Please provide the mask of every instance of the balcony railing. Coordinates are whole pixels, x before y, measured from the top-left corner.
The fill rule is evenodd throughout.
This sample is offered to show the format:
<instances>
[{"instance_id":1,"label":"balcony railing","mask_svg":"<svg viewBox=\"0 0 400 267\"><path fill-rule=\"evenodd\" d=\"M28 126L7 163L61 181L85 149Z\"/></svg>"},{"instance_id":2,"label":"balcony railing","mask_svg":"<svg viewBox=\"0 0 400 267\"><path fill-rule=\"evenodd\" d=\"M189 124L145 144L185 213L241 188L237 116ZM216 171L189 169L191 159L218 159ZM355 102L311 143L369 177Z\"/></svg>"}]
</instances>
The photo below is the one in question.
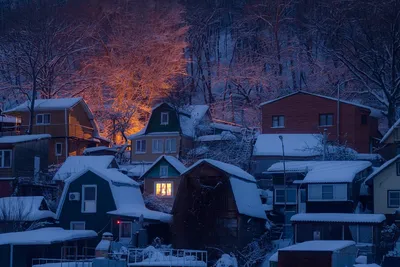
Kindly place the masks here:
<instances>
[{"instance_id":1,"label":"balcony railing","mask_svg":"<svg viewBox=\"0 0 400 267\"><path fill-rule=\"evenodd\" d=\"M172 249L157 249L151 250L147 249L129 249L128 266L169 266L192 267L207 267L207 252L199 250Z\"/></svg>"}]
</instances>

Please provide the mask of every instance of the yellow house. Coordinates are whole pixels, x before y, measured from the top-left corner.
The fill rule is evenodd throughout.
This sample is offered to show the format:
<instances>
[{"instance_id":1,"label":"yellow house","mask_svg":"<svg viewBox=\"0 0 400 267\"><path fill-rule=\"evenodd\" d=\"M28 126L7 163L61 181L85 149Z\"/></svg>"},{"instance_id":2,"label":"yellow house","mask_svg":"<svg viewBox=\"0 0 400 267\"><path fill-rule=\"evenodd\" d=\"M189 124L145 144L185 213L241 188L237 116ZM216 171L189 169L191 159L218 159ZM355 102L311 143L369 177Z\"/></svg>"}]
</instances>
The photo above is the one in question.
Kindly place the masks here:
<instances>
[{"instance_id":1,"label":"yellow house","mask_svg":"<svg viewBox=\"0 0 400 267\"><path fill-rule=\"evenodd\" d=\"M391 218L395 219L395 215L400 206L400 155L398 155L392 159L388 161L376 170L366 179L365 183L372 188L373 196L373 210L375 214L385 214L388 219Z\"/></svg>"}]
</instances>

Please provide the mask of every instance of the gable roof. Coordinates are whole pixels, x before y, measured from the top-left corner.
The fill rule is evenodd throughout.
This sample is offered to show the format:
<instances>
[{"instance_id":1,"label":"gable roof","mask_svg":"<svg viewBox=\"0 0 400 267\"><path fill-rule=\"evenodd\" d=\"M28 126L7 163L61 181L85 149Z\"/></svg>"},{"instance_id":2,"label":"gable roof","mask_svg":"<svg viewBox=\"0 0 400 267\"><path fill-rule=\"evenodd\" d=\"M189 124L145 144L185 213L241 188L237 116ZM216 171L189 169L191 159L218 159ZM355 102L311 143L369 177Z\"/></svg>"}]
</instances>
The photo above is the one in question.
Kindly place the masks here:
<instances>
[{"instance_id":1,"label":"gable roof","mask_svg":"<svg viewBox=\"0 0 400 267\"><path fill-rule=\"evenodd\" d=\"M166 155L163 155L156 159L156 160L141 176L141 178L145 176L151 169L157 165L160 161L164 159L165 160L180 174L181 174L187 170L187 169L184 164L175 157Z\"/></svg>"},{"instance_id":2,"label":"gable roof","mask_svg":"<svg viewBox=\"0 0 400 267\"><path fill-rule=\"evenodd\" d=\"M394 130L394 128L395 130L398 126L399 128L400 120L399 118L385 134L380 141L381 144L385 142L390 136Z\"/></svg>"},{"instance_id":3,"label":"gable roof","mask_svg":"<svg viewBox=\"0 0 400 267\"><path fill-rule=\"evenodd\" d=\"M34 109L37 110L62 110L70 108L74 106L80 101L83 99L79 97L77 98L70 98L48 99L35 99ZM4 111L4 113L21 112L29 111L30 109L31 101L29 100L20 105L11 109Z\"/></svg>"},{"instance_id":4,"label":"gable roof","mask_svg":"<svg viewBox=\"0 0 400 267\"><path fill-rule=\"evenodd\" d=\"M253 182L256 182L255 178L251 175L237 166L219 161L211 159L203 159L198 161L188 168L182 175L184 175L188 173L198 166L204 163L208 164L232 176Z\"/></svg>"},{"instance_id":5,"label":"gable roof","mask_svg":"<svg viewBox=\"0 0 400 267\"><path fill-rule=\"evenodd\" d=\"M375 168L374 172L369 175L365 181L365 183L371 183L374 178L380 173L387 168L400 159L400 155L397 155L397 156L386 162L376 169Z\"/></svg>"},{"instance_id":6,"label":"gable roof","mask_svg":"<svg viewBox=\"0 0 400 267\"><path fill-rule=\"evenodd\" d=\"M115 161L115 157L106 155L107 156L69 156L57 172L53 178L53 181L60 180L62 181L67 179L73 175L73 174L78 173L90 167L98 169L105 169L109 168L112 162Z\"/></svg>"},{"instance_id":7,"label":"gable roof","mask_svg":"<svg viewBox=\"0 0 400 267\"><path fill-rule=\"evenodd\" d=\"M43 196L28 196L22 197L8 197L0 198L0 220L9 221L35 221L47 218L55 218L55 214L48 209L44 210L40 210L43 201L45 201Z\"/></svg>"},{"instance_id":8,"label":"gable roof","mask_svg":"<svg viewBox=\"0 0 400 267\"><path fill-rule=\"evenodd\" d=\"M297 94L305 94L322 98L334 101L338 101L338 100L337 98L322 95L314 93L303 91L298 91L293 93L292 93L272 100L261 103L260 106L261 106L272 103ZM339 99L341 103L347 104L370 110L370 116L379 118L383 116L383 111L378 109L374 108L364 105L345 100Z\"/></svg>"},{"instance_id":9,"label":"gable roof","mask_svg":"<svg viewBox=\"0 0 400 267\"><path fill-rule=\"evenodd\" d=\"M39 140L52 138L51 137L51 135L47 134L38 134L34 135L22 135L10 136L6 136L0 137L0 144L10 144L26 142Z\"/></svg>"}]
</instances>

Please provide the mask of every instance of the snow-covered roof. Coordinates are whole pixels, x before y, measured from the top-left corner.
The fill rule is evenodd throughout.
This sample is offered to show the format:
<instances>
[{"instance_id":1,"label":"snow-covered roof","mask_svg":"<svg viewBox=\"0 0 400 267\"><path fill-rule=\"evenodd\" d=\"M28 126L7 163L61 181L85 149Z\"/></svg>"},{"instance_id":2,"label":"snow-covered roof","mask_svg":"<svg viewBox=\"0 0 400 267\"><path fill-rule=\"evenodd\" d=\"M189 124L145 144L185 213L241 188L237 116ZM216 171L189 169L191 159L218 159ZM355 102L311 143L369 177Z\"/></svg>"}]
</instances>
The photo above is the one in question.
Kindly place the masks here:
<instances>
[{"instance_id":1,"label":"snow-covered roof","mask_svg":"<svg viewBox=\"0 0 400 267\"><path fill-rule=\"evenodd\" d=\"M209 164L222 171L232 176L233 176L247 180L254 182L256 181L254 177L245 171L238 167L234 165L215 160L211 159L203 159L198 161L191 166L183 173L181 174L183 175L189 172L200 164L205 163Z\"/></svg>"},{"instance_id":2,"label":"snow-covered roof","mask_svg":"<svg viewBox=\"0 0 400 267\"><path fill-rule=\"evenodd\" d=\"M241 133L241 132L243 128L241 127L228 124L215 122L210 123L210 125L213 128L225 131L229 131L235 133Z\"/></svg>"},{"instance_id":3,"label":"snow-covered roof","mask_svg":"<svg viewBox=\"0 0 400 267\"><path fill-rule=\"evenodd\" d=\"M384 161L384 158L379 154L362 153L357 153L356 158L358 160L366 160L373 161L375 160L380 161Z\"/></svg>"},{"instance_id":4,"label":"snow-covered roof","mask_svg":"<svg viewBox=\"0 0 400 267\"><path fill-rule=\"evenodd\" d=\"M139 186L139 184L135 181L119 171L118 169L112 168L109 169L105 168L98 168L88 167L83 170L83 171L76 173L64 181L68 184L69 184L77 179L87 172L90 171L94 173L98 176L109 182L110 182L127 185Z\"/></svg>"},{"instance_id":5,"label":"snow-covered roof","mask_svg":"<svg viewBox=\"0 0 400 267\"><path fill-rule=\"evenodd\" d=\"M149 171L159 162L164 159L165 160L173 167L181 174L187 170L187 169L184 164L175 157L166 155L163 155L156 159L156 161L143 173L142 177L143 176Z\"/></svg>"},{"instance_id":6,"label":"snow-covered roof","mask_svg":"<svg viewBox=\"0 0 400 267\"><path fill-rule=\"evenodd\" d=\"M51 135L47 134L38 134L34 135L22 135L10 136L6 136L0 137L0 144L10 144L26 142L39 140L52 138L51 137Z\"/></svg>"},{"instance_id":7,"label":"snow-covered roof","mask_svg":"<svg viewBox=\"0 0 400 267\"><path fill-rule=\"evenodd\" d=\"M283 137L284 148L285 156L302 157L311 157L320 156L321 152L314 148L319 147L322 136L319 134L262 134L257 137L257 139L253 149L253 156L282 156L282 143L279 136Z\"/></svg>"},{"instance_id":8,"label":"snow-covered roof","mask_svg":"<svg viewBox=\"0 0 400 267\"><path fill-rule=\"evenodd\" d=\"M282 248L277 251L331 251L335 251L343 249L347 247L355 245L355 241L339 240L314 240L312 241L308 241L300 243L283 248Z\"/></svg>"},{"instance_id":9,"label":"snow-covered roof","mask_svg":"<svg viewBox=\"0 0 400 267\"><path fill-rule=\"evenodd\" d=\"M227 131L225 131L220 134L214 135L205 135L197 137L196 141L203 142L208 142L225 140L228 141L233 141L237 140L236 136L231 133Z\"/></svg>"},{"instance_id":10,"label":"snow-covered roof","mask_svg":"<svg viewBox=\"0 0 400 267\"><path fill-rule=\"evenodd\" d=\"M20 118L19 118L12 116L4 115L0 115L0 122L3 123L19 123L21 122Z\"/></svg>"},{"instance_id":11,"label":"snow-covered roof","mask_svg":"<svg viewBox=\"0 0 400 267\"><path fill-rule=\"evenodd\" d=\"M40 210L41 205L44 200L44 196L28 196L22 197L6 197L0 198L0 220L9 221L35 221L47 218L55 218L55 214L48 209Z\"/></svg>"},{"instance_id":12,"label":"snow-covered roof","mask_svg":"<svg viewBox=\"0 0 400 267\"><path fill-rule=\"evenodd\" d=\"M400 155L398 155L396 156L390 160L386 162L376 169L375 168L374 172L369 175L365 181L365 183L369 182L370 181L380 173L392 164L396 162L400 159Z\"/></svg>"},{"instance_id":13,"label":"snow-covered roof","mask_svg":"<svg viewBox=\"0 0 400 267\"><path fill-rule=\"evenodd\" d=\"M329 222L350 223L381 223L386 220L385 215L381 214L365 214L343 213L299 213L301 214L296 214L291 217L291 222Z\"/></svg>"},{"instance_id":14,"label":"snow-covered roof","mask_svg":"<svg viewBox=\"0 0 400 267\"><path fill-rule=\"evenodd\" d=\"M278 262L278 252L276 252L273 254L272 255L269 259L270 263L271 261L274 262Z\"/></svg>"},{"instance_id":15,"label":"snow-covered roof","mask_svg":"<svg viewBox=\"0 0 400 267\"><path fill-rule=\"evenodd\" d=\"M0 245L5 245L9 244L16 245L46 245L68 241L83 239L92 238L97 237L97 233L92 230L65 230L61 228L57 227L51 227L49 228L43 228L29 231L15 232L0 234Z\"/></svg>"},{"instance_id":16,"label":"snow-covered roof","mask_svg":"<svg viewBox=\"0 0 400 267\"><path fill-rule=\"evenodd\" d=\"M53 180L62 180L62 181L67 179L74 174L82 171L90 167L96 169L105 169L109 168L111 164L115 159L115 157L110 155L103 156L71 156L67 158L67 159L60 168L54 176Z\"/></svg>"},{"instance_id":17,"label":"snow-covered roof","mask_svg":"<svg viewBox=\"0 0 400 267\"><path fill-rule=\"evenodd\" d=\"M292 93L275 99L261 103L260 106L261 106L275 102L280 100L300 93L319 97L334 101L338 101L338 99L333 97L326 96L314 93L303 91L298 91L293 93ZM383 111L375 108L353 102L340 99L339 100L342 103L347 104L370 110L370 116L380 118L383 116Z\"/></svg>"},{"instance_id":18,"label":"snow-covered roof","mask_svg":"<svg viewBox=\"0 0 400 267\"><path fill-rule=\"evenodd\" d=\"M349 183L353 181L358 173L368 168L372 165L370 161L286 161L285 164L285 171L293 173L306 173L306 174L303 180L295 181L295 183ZM284 166L283 162L279 162L272 165L268 170L268 172L284 172Z\"/></svg>"},{"instance_id":19,"label":"snow-covered roof","mask_svg":"<svg viewBox=\"0 0 400 267\"><path fill-rule=\"evenodd\" d=\"M82 99L83 98L80 97L76 98L70 98L48 99L36 99L35 102L34 109L37 110L63 110L75 106L78 102L82 100ZM29 111L31 103L30 101L27 101L22 104L6 111L3 113L20 112Z\"/></svg>"},{"instance_id":20,"label":"snow-covered roof","mask_svg":"<svg viewBox=\"0 0 400 267\"><path fill-rule=\"evenodd\" d=\"M132 162L132 164L124 165L120 165L120 170L126 172L128 176L133 177L139 177L143 175L150 167L152 164L153 163L137 162Z\"/></svg>"},{"instance_id":21,"label":"snow-covered roof","mask_svg":"<svg viewBox=\"0 0 400 267\"><path fill-rule=\"evenodd\" d=\"M86 148L83 152L83 154L87 154L98 151L108 151L115 152L115 153L119 151L117 149L104 146L97 146L99 147L94 147Z\"/></svg>"},{"instance_id":22,"label":"snow-covered roof","mask_svg":"<svg viewBox=\"0 0 400 267\"><path fill-rule=\"evenodd\" d=\"M400 123L400 119L399 118L385 134L380 141L381 144L385 142L387 140L394 130L395 129L399 127Z\"/></svg>"},{"instance_id":23,"label":"snow-covered roof","mask_svg":"<svg viewBox=\"0 0 400 267\"><path fill-rule=\"evenodd\" d=\"M355 264L354 267L381 267L381 266L375 263L372 263L368 264Z\"/></svg>"},{"instance_id":24,"label":"snow-covered roof","mask_svg":"<svg viewBox=\"0 0 400 267\"><path fill-rule=\"evenodd\" d=\"M247 181L240 179L235 178L237 177L231 177L230 181L236 204L239 214L247 215L247 216L259 218L263 219L267 219L264 208L262 205L261 199L258 193L259 193L256 183Z\"/></svg>"}]
</instances>

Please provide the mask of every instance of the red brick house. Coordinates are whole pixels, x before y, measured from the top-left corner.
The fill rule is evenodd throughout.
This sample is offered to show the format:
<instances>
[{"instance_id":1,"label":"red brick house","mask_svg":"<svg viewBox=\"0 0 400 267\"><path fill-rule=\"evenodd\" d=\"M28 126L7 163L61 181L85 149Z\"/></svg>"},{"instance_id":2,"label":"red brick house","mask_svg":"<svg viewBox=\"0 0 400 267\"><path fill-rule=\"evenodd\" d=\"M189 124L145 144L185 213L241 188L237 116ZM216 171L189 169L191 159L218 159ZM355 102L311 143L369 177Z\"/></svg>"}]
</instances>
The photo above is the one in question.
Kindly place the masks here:
<instances>
[{"instance_id":1,"label":"red brick house","mask_svg":"<svg viewBox=\"0 0 400 267\"><path fill-rule=\"evenodd\" d=\"M378 130L378 120L382 113L381 111L367 106L358 104L343 100L339 101L335 98L302 91L299 91L261 104L262 114L262 134L272 134L323 133L327 128L328 140L333 141L337 140L341 143L347 143L348 146L360 153L371 153L373 146L381 136Z\"/></svg>"}]
</instances>

